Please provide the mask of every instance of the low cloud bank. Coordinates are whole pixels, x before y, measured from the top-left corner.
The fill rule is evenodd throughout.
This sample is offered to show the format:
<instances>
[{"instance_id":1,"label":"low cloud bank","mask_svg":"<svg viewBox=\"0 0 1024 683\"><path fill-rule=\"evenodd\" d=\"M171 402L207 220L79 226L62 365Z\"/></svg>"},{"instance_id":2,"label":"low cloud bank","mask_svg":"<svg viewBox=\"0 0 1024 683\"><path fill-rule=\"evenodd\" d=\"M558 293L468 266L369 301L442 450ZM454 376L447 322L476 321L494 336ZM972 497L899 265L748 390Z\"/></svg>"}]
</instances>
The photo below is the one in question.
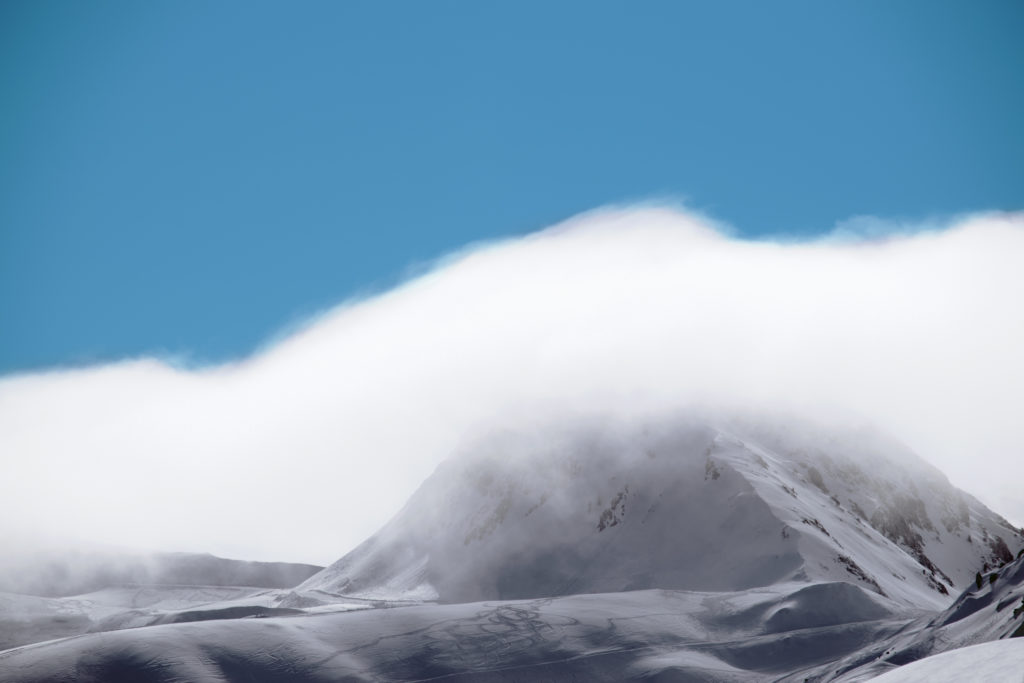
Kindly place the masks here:
<instances>
[{"instance_id":1,"label":"low cloud bank","mask_svg":"<svg viewBox=\"0 0 1024 683\"><path fill-rule=\"evenodd\" d=\"M839 235L809 243L744 241L730 237L704 218L678 210L648 209L595 211L525 238L474 248L447 258L438 268L388 293L337 308L252 359L193 372L150 360L5 378L0 387L0 540L9 545L65 539L151 549L207 551L230 557L329 563L378 528L443 458L480 432L590 414L641 415L671 411L696 402L780 406L811 415L848 411L889 430L963 487L1018 524L1024 521L1024 302L1024 214L991 214L968 217L942 229L887 236L871 218L846 225ZM872 226L858 238L850 225Z\"/></svg>"}]
</instances>

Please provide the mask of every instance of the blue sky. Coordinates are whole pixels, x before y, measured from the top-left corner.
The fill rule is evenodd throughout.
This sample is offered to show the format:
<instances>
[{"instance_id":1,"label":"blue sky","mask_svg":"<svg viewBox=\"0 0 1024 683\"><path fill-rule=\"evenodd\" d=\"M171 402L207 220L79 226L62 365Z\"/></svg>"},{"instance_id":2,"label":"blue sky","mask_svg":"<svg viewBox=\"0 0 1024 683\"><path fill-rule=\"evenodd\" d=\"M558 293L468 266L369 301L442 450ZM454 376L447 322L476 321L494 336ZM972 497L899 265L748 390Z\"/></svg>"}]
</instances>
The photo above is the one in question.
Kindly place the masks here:
<instances>
[{"instance_id":1,"label":"blue sky","mask_svg":"<svg viewBox=\"0 0 1024 683\"><path fill-rule=\"evenodd\" d=\"M680 3L85 3L32 1L0 4L0 373L79 364L152 353L203 363L244 356L291 324L357 293L385 288L416 266L474 241L523 234L600 205L654 199L683 200L751 237L779 233L812 235L856 214L915 220L979 210L1024 208L1024 5L1018 2Z\"/></svg>"}]
</instances>

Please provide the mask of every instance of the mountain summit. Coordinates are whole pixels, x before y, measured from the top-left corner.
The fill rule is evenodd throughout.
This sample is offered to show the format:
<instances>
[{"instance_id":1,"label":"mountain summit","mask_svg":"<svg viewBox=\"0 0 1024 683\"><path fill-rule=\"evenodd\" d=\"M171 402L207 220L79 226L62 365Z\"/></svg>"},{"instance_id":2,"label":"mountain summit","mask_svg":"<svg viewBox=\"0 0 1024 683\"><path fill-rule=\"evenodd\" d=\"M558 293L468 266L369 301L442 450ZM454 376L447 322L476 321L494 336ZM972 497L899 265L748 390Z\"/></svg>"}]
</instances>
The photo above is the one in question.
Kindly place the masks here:
<instances>
[{"instance_id":1,"label":"mountain summit","mask_svg":"<svg viewBox=\"0 0 1024 683\"><path fill-rule=\"evenodd\" d=\"M412 598L449 602L546 597L659 588L706 591L735 591L792 581L846 581L909 607L941 609L980 572L1007 562L1024 543L1022 533L899 444L869 430L827 429L798 421L780 425L735 418L717 423L685 420L666 425L630 428L595 422L547 431L492 436L441 465L393 520L363 544L298 587L297 591L374 598Z\"/></svg>"}]
</instances>

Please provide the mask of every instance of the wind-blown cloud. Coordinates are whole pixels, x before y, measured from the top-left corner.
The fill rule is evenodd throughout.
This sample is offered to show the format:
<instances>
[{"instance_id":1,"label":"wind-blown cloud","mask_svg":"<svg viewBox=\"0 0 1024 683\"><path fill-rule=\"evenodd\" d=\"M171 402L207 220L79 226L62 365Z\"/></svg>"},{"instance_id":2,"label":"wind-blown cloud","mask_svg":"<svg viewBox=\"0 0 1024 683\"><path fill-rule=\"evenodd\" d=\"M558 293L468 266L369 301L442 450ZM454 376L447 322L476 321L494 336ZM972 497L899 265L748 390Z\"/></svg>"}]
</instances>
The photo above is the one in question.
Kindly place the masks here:
<instances>
[{"instance_id":1,"label":"wind-blown cloud","mask_svg":"<svg viewBox=\"0 0 1024 683\"><path fill-rule=\"evenodd\" d=\"M380 296L341 306L251 359L192 372L147 359L0 380L0 537L60 537L157 549L200 550L248 558L331 562L386 521L437 463L473 433L554 418L606 412L643 415L700 402L743 402L794 407L804 412L850 410L890 431L968 490L1018 523L1024 520L1024 359L1024 214L990 214L965 218L946 228L891 237L826 239L808 243L751 242L728 237L700 216L667 209L595 211L529 237L474 248L448 258L437 269Z\"/></svg>"}]
</instances>

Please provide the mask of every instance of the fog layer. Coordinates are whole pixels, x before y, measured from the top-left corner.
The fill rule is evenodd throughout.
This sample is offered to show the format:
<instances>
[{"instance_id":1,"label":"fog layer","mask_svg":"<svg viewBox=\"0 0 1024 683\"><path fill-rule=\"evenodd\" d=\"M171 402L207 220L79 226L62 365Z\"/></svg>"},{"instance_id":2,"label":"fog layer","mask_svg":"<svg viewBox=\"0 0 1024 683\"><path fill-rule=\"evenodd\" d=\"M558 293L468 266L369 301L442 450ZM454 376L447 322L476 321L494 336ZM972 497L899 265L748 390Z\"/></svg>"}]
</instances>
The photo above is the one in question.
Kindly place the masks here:
<instances>
[{"instance_id":1,"label":"fog layer","mask_svg":"<svg viewBox=\"0 0 1024 683\"><path fill-rule=\"evenodd\" d=\"M163 550L206 551L233 557L325 563L335 560L391 517L436 464L472 436L496 428L528 429L539 422L583 414L650 415L706 403L784 406L810 416L849 412L889 430L963 487L1018 524L1024 521L1024 359L1024 214L980 214L928 229L861 218L819 241L743 241L702 217L676 209L646 209L596 211L524 238L470 248L395 290L334 309L250 359L213 368L186 371L153 359L11 377L0 380L0 541L11 547L67 540Z\"/></svg>"}]
</instances>

